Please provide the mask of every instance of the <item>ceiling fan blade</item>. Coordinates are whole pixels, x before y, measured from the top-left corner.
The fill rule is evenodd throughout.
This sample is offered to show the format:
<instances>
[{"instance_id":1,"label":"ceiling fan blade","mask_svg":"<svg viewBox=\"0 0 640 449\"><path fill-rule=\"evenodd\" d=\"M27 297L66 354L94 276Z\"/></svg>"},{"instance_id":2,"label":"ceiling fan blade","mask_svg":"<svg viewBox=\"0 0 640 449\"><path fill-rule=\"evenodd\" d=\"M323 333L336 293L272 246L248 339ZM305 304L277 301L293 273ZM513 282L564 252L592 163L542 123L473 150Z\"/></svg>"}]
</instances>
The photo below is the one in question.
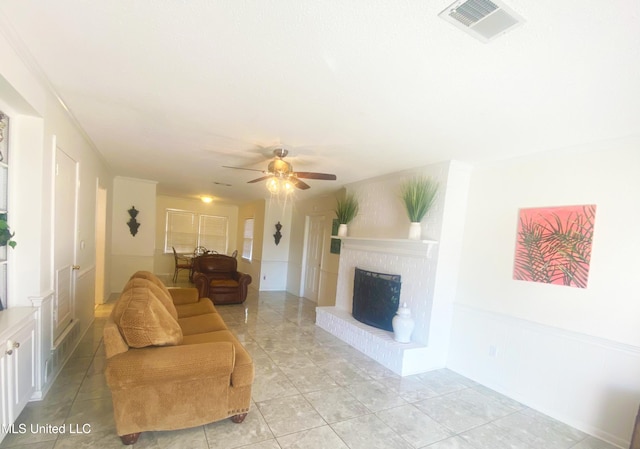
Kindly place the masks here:
<instances>
[{"instance_id":1,"label":"ceiling fan blade","mask_svg":"<svg viewBox=\"0 0 640 449\"><path fill-rule=\"evenodd\" d=\"M248 183L254 183L262 181L268 179L272 177L272 175L269 175L248 181Z\"/></svg>"},{"instance_id":2,"label":"ceiling fan blade","mask_svg":"<svg viewBox=\"0 0 640 449\"><path fill-rule=\"evenodd\" d=\"M238 169L243 170L252 171L263 172L264 174L264 170L254 169L240 167L226 166L221 166L224 168Z\"/></svg>"},{"instance_id":3,"label":"ceiling fan blade","mask_svg":"<svg viewBox=\"0 0 640 449\"><path fill-rule=\"evenodd\" d=\"M302 181L298 179L295 177L290 177L289 179L294 186L302 190L305 190L310 188L310 186Z\"/></svg>"},{"instance_id":4,"label":"ceiling fan blade","mask_svg":"<svg viewBox=\"0 0 640 449\"><path fill-rule=\"evenodd\" d=\"M311 172L295 172L295 176L299 178L311 179L324 180L335 180L337 179L336 175L332 174L319 173Z\"/></svg>"}]
</instances>

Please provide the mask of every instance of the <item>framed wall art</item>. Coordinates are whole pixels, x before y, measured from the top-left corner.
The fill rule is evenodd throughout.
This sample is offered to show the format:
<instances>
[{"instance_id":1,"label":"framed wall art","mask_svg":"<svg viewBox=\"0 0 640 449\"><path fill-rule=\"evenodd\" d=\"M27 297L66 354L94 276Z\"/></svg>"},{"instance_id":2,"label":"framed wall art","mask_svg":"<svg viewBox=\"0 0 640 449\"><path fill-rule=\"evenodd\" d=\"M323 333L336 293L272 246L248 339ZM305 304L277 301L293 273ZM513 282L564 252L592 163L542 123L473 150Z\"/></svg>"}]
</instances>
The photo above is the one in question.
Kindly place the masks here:
<instances>
[{"instance_id":1,"label":"framed wall art","mask_svg":"<svg viewBox=\"0 0 640 449\"><path fill-rule=\"evenodd\" d=\"M596 209L596 205L570 206L520 209L518 223L513 279L527 281L569 286L579 288L586 288L588 282Z\"/></svg>"}]
</instances>

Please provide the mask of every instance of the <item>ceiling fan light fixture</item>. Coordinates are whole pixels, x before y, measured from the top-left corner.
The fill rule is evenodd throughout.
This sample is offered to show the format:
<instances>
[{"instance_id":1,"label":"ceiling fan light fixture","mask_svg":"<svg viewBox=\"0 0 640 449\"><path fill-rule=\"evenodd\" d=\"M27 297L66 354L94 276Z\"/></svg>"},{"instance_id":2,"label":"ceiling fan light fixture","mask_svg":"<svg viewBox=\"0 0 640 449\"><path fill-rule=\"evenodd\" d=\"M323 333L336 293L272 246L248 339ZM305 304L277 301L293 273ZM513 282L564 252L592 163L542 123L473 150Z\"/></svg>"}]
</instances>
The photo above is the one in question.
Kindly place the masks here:
<instances>
[{"instance_id":1,"label":"ceiling fan light fixture","mask_svg":"<svg viewBox=\"0 0 640 449\"><path fill-rule=\"evenodd\" d=\"M270 193L273 194L277 194L279 191L279 180L275 177L270 177L266 182L266 186Z\"/></svg>"},{"instance_id":2,"label":"ceiling fan light fixture","mask_svg":"<svg viewBox=\"0 0 640 449\"><path fill-rule=\"evenodd\" d=\"M283 149L277 149L273 151L274 159L269 163L266 171L250 168L241 167L223 166L229 168L261 172L265 175L249 181L247 183L256 183L266 180L266 187L273 195L283 191L287 194L295 191L295 189L306 190L311 186L300 179L326 180L337 180L336 175L332 174L313 172L294 172L292 164L282 159L288 154L288 151Z\"/></svg>"},{"instance_id":3,"label":"ceiling fan light fixture","mask_svg":"<svg viewBox=\"0 0 640 449\"><path fill-rule=\"evenodd\" d=\"M273 176L266 180L266 185L267 189L271 194L276 195L280 193L284 193L286 195L293 193L295 189L295 184L290 179L278 176Z\"/></svg>"},{"instance_id":4,"label":"ceiling fan light fixture","mask_svg":"<svg viewBox=\"0 0 640 449\"><path fill-rule=\"evenodd\" d=\"M294 191L294 187L293 183L289 180L285 180L282 184L283 184L283 189L286 194L290 193Z\"/></svg>"}]
</instances>

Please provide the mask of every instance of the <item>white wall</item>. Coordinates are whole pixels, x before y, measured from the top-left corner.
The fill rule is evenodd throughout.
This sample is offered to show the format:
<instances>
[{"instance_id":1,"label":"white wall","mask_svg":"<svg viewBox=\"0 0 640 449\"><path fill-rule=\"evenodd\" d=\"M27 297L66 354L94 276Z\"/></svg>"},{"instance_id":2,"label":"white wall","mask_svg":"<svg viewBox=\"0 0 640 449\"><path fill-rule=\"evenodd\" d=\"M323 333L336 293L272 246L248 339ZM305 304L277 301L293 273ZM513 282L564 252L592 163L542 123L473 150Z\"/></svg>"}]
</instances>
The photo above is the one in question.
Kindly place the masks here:
<instances>
[{"instance_id":1,"label":"white wall","mask_svg":"<svg viewBox=\"0 0 640 449\"><path fill-rule=\"evenodd\" d=\"M292 210L291 201L280 201L276 197L266 200L265 207L265 214L263 234L263 244L261 268L260 291L279 291L286 290L289 259L289 255L292 227ZM279 222L282 226L281 232L282 236L278 245L275 244L274 235L276 232L275 224Z\"/></svg>"},{"instance_id":2,"label":"white wall","mask_svg":"<svg viewBox=\"0 0 640 449\"><path fill-rule=\"evenodd\" d=\"M56 145L79 163L80 183L78 195L77 240L85 242L84 248L77 247L74 261L82 267L78 276L73 318L79 323L81 336L93 320L93 311L95 284L95 216L96 181L105 188L111 189L111 175L101 156L70 117L58 99L49 89L48 84L36 75L14 47L9 27L4 26L0 18L0 108L11 116L11 175L9 181L9 223L16 234L17 248L9 252L9 307L28 306L43 299L48 303L54 289L53 280L52 251L54 239L53 226L54 151ZM38 376L44 379L44 364L51 351L51 306L41 309L42 324L39 336L42 350ZM111 268L107 263L106 276ZM41 385L45 391L49 385Z\"/></svg>"},{"instance_id":3,"label":"white wall","mask_svg":"<svg viewBox=\"0 0 640 449\"><path fill-rule=\"evenodd\" d=\"M111 249L112 259L111 292L119 292L134 272L141 270L154 271L154 264L156 233L156 182L152 181L120 177L116 177L113 184L112 219L111 231L112 237ZM131 218L128 211L133 205L139 212L135 219L140 225L135 236L131 234L130 229L127 224Z\"/></svg>"},{"instance_id":4,"label":"white wall","mask_svg":"<svg viewBox=\"0 0 640 449\"><path fill-rule=\"evenodd\" d=\"M541 155L478 168L473 174L469 196L461 268L458 282L449 366L456 371L519 400L530 406L586 431L623 446L627 445L640 398L640 293L637 280L640 269L638 226L640 219L637 196L640 191L640 136L561 151L551 151ZM595 230L588 288L582 289L512 280L512 275L519 207L597 204Z\"/></svg>"}]
</instances>

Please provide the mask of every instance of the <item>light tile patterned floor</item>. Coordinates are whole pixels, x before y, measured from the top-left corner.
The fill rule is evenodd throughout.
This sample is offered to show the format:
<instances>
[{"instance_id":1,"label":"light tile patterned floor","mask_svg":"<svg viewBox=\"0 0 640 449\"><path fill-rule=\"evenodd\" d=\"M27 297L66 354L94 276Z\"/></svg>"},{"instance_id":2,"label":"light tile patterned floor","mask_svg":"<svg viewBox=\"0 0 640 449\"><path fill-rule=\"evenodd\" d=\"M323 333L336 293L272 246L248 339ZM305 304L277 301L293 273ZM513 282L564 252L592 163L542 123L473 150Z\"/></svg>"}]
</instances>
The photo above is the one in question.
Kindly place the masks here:
<instances>
[{"instance_id":1,"label":"light tile patterned floor","mask_svg":"<svg viewBox=\"0 0 640 449\"><path fill-rule=\"evenodd\" d=\"M252 354L256 367L252 409L243 424L235 424L228 420L181 431L143 433L135 448L249 449L558 449L610 449L614 447L543 415L446 369L402 378L315 326L315 303L281 292L251 292L245 304L217 307L227 324ZM44 400L30 403L18 419L18 423L61 424L91 424L91 432L83 435L18 434L8 435L0 448L32 449L93 448L123 448L115 432L110 394L104 378L105 355L102 343L102 328L111 308L106 304L96 309L96 320Z\"/></svg>"}]
</instances>

